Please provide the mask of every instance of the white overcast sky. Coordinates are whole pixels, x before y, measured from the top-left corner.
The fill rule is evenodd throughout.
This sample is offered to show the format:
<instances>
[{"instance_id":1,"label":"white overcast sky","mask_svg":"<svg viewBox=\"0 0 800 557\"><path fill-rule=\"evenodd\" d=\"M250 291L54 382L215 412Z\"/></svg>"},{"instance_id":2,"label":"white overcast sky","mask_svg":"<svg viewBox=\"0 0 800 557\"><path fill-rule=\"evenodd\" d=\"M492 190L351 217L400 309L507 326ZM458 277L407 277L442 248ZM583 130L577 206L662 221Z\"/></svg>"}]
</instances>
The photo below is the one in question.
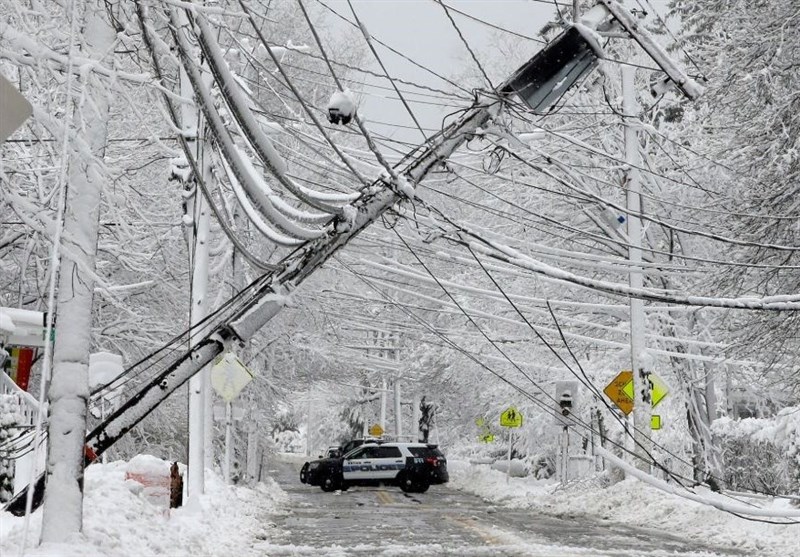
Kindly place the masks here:
<instances>
[{"instance_id":1,"label":"white overcast sky","mask_svg":"<svg viewBox=\"0 0 800 557\"><path fill-rule=\"evenodd\" d=\"M418 62L447 77L451 78L460 73L471 58L441 6L432 0L352 0L355 10L372 35ZM446 0L447 5L498 26L529 36L535 36L544 24L555 16L555 4L530 0ZM399 101L380 99L376 94L395 96L392 92L366 88L370 95L366 95L360 107L361 114L370 120L370 127L377 132L418 144L422 139L420 132L411 129L413 122ZM498 32L485 25L473 21L457 13L450 13L481 62L491 59L493 38ZM448 90L452 87L379 46L378 51L391 75ZM411 107L423 127L439 129L444 115L455 109L415 103ZM325 0L327 5L352 21L352 13L346 0ZM538 49L537 44L519 37L519 46L527 57ZM365 63L372 70L381 71L371 53L367 51ZM329 17L328 22L334 32L337 26L348 26L337 18ZM368 82L386 86L391 84L375 77ZM426 99L430 102L442 102L435 99ZM426 98L409 96L422 101ZM399 85L404 91L410 87ZM398 125L384 125L379 121Z\"/></svg>"},{"instance_id":2,"label":"white overcast sky","mask_svg":"<svg viewBox=\"0 0 800 557\"><path fill-rule=\"evenodd\" d=\"M462 74L467 66L475 67L469 54L440 4L433 0L352 0L354 8L372 36L386 43L423 65L449 78ZM571 0L443 0L447 5L497 26L531 37L537 37L539 30L556 16L556 1L562 7L571 5ZM395 97L393 92L370 87L353 88L363 94L359 112L370 122L369 127L378 133L415 144L423 140L400 101L380 97ZM540 48L535 42L503 33L451 11L454 20L483 65L487 67L497 58L496 36L505 36L518 51L518 60L513 62L514 66L521 64ZM450 86L377 45L379 54L392 75L450 91ZM457 108L414 103L412 109L424 128L440 129L443 117ZM629 0L623 2L630 8L637 8L641 5L651 6L662 16L667 13L667 0ZM326 4L351 21L354 17L346 0L323 0ZM373 71L381 71L360 35L352 34L366 54L364 65ZM336 33L338 29L353 29L335 16L329 15L327 21L329 32ZM366 83L386 86L391 85L385 80L370 77ZM408 99L424 100L430 103L444 102L436 99L409 95ZM400 85L402 90L409 90L410 86ZM466 101L458 107L466 107L470 101ZM503 78L506 72L498 72Z\"/></svg>"}]
</instances>

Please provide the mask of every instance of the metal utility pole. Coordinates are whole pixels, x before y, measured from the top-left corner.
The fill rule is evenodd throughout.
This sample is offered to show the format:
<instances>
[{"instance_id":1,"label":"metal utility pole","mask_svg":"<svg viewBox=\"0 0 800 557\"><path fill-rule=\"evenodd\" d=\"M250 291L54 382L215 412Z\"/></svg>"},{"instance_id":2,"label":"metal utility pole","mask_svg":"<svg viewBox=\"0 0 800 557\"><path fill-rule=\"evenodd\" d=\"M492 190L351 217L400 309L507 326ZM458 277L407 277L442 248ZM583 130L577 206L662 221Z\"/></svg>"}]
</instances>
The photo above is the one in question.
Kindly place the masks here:
<instances>
[{"instance_id":1,"label":"metal utility pole","mask_svg":"<svg viewBox=\"0 0 800 557\"><path fill-rule=\"evenodd\" d=\"M641 183L638 169L641 165L639 149L638 126L638 104L636 100L635 79L635 68L631 66L622 66L622 82L625 150L625 159L628 166L626 171L627 207L628 212L627 223L630 268L629 275L629 284L632 289L639 289L643 288L642 249L641 204ZM652 445L650 437L651 405L651 385L649 376L651 372L647 367L649 360L646 355L645 333L646 327L643 303L642 299L630 297L630 308L631 368L633 373L634 395L634 450L640 457L635 464L638 468L649 473L650 467L648 460Z\"/></svg>"}]
</instances>

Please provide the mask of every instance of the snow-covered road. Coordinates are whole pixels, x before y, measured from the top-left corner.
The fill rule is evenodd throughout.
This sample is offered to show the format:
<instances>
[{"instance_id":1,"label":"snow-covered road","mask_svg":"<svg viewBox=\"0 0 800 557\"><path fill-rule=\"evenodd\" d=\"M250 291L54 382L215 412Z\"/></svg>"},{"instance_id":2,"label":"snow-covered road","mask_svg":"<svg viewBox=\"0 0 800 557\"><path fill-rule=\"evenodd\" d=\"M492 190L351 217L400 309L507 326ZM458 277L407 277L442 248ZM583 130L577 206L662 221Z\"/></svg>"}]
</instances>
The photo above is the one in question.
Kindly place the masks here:
<instances>
[{"instance_id":1,"label":"snow-covered road","mask_svg":"<svg viewBox=\"0 0 800 557\"><path fill-rule=\"evenodd\" d=\"M269 520L275 526L269 541L257 547L270 555L310 555L343 556L347 555L416 556L460 555L471 556L604 556L635 557L745 555L741 552L725 548L699 547L695 542L689 543L675 533L607 525L581 518L544 516L533 511L492 506L478 497L444 486L433 486L427 493L409 495L394 487L352 488L348 492L324 493L319 488L301 484L297 476L301 461L284 459L272 462L269 473L289 495L288 499Z\"/></svg>"}]
</instances>

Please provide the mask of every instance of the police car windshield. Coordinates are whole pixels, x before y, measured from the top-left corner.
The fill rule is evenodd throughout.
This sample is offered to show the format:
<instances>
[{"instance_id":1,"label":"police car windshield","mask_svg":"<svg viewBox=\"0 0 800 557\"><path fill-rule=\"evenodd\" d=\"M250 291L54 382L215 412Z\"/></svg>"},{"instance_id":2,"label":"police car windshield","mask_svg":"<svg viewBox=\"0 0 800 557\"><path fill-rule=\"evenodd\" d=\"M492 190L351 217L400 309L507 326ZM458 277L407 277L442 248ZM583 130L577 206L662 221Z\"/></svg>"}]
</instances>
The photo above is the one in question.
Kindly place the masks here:
<instances>
[{"instance_id":1,"label":"police car windshield","mask_svg":"<svg viewBox=\"0 0 800 557\"><path fill-rule=\"evenodd\" d=\"M344 458L349 458L356 453L360 453L368 446L362 445L359 446L354 448L344 455Z\"/></svg>"}]
</instances>

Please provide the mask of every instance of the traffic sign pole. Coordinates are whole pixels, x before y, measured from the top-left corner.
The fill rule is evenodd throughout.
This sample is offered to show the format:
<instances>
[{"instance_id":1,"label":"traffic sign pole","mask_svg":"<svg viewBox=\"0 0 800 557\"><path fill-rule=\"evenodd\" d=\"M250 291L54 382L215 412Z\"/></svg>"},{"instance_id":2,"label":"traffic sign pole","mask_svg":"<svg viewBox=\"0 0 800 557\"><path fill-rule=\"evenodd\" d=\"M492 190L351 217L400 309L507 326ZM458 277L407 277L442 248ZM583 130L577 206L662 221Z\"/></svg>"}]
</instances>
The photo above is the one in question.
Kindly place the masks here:
<instances>
[{"instance_id":1,"label":"traffic sign pole","mask_svg":"<svg viewBox=\"0 0 800 557\"><path fill-rule=\"evenodd\" d=\"M500 415L500 425L507 428L509 431L509 436L508 440L509 446L508 453L507 484L509 481L511 470L511 459L513 440L513 428L521 427L523 420L523 416L515 407L511 406Z\"/></svg>"},{"instance_id":2,"label":"traffic sign pole","mask_svg":"<svg viewBox=\"0 0 800 557\"><path fill-rule=\"evenodd\" d=\"M513 440L513 428L508 428L509 434L509 445L507 463L507 474L506 483L509 483L510 479L511 465L511 459Z\"/></svg>"},{"instance_id":3,"label":"traffic sign pole","mask_svg":"<svg viewBox=\"0 0 800 557\"><path fill-rule=\"evenodd\" d=\"M226 402L225 411L225 440L223 470L224 479L226 484L230 484L231 480L232 440L232 402Z\"/></svg>"},{"instance_id":4,"label":"traffic sign pole","mask_svg":"<svg viewBox=\"0 0 800 557\"><path fill-rule=\"evenodd\" d=\"M561 467L560 480L562 484L566 483L568 481L569 443L569 427L564 425L561 438Z\"/></svg>"}]
</instances>

